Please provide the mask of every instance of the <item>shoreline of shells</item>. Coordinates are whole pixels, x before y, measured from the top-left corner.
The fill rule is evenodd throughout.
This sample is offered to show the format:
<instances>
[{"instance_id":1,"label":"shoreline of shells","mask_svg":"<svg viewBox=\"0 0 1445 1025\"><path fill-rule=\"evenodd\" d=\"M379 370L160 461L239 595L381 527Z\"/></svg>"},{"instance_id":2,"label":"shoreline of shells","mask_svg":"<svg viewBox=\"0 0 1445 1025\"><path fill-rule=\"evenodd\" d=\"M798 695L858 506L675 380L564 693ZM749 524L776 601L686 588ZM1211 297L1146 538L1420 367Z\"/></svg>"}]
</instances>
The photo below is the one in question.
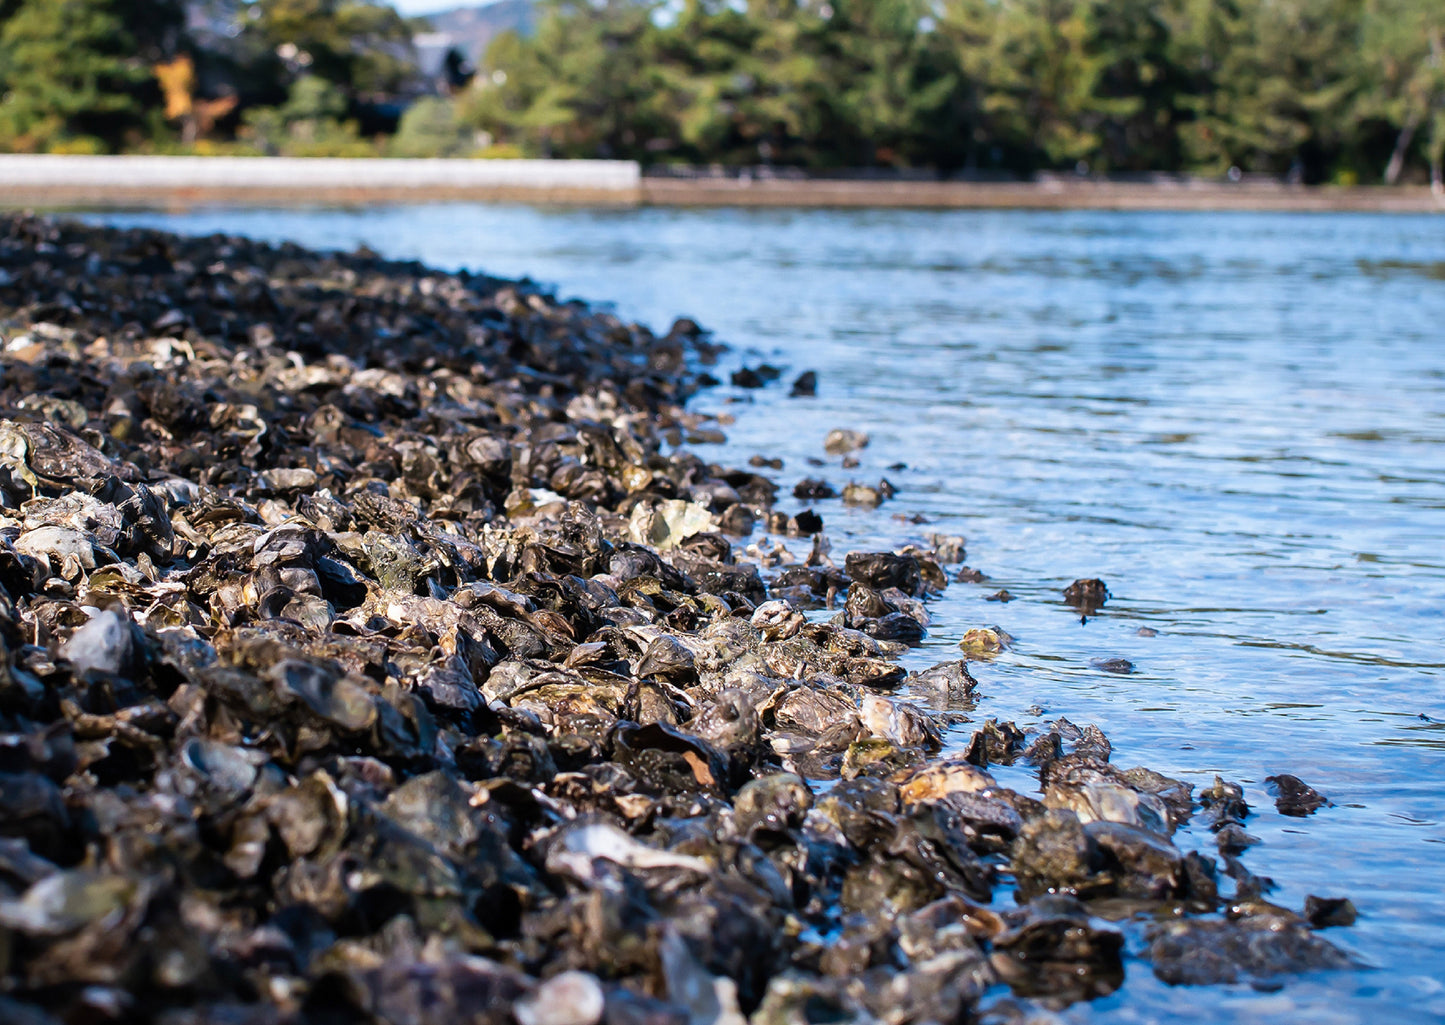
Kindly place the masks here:
<instances>
[{"instance_id":1,"label":"shoreline of shells","mask_svg":"<svg viewBox=\"0 0 1445 1025\"><path fill-rule=\"evenodd\" d=\"M895 661L928 627L927 600L961 571L962 539L832 560L817 513L777 514L766 475L713 464L680 446L716 439L716 424L685 409L720 350L685 318L663 335L521 283L350 254L0 215L0 1018L17 1022L471 1021L499 1025L796 1025L807 1022L1037 1021L1123 984L1126 939L1167 983L1273 982L1288 972L1353 965L1318 929L1354 919L1348 900L1315 898L1300 912L1276 906L1239 858L1252 842L1241 788L1221 780L1201 792L1146 769L1117 769L1102 731L1060 721L1037 733L987 719L946 758L943 732L969 720L974 682L963 659L909 675ZM750 557L743 544L756 527L815 539L807 560L778 570ZM1214 830L1220 858L1178 849L1170 835L1194 816ZM1280 777L1280 813L1308 815L1328 803L1300 780ZM999 785L992 763L1036 766L1037 796ZM1108 597L1101 581L1079 581L1071 601L1094 608ZM953 711L939 716L899 695L929 693ZM970 631L975 656L1004 640Z\"/></svg>"}]
</instances>

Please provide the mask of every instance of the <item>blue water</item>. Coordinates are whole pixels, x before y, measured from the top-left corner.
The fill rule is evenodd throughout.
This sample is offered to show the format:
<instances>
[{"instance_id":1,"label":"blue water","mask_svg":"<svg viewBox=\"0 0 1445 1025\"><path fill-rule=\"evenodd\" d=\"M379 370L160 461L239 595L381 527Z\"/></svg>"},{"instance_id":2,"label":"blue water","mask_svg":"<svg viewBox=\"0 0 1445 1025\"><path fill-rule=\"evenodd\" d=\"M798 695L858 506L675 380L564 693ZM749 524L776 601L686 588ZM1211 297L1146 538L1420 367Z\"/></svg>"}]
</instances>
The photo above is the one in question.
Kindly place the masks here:
<instances>
[{"instance_id":1,"label":"blue water","mask_svg":"<svg viewBox=\"0 0 1445 1025\"><path fill-rule=\"evenodd\" d=\"M1257 845L1243 863L1279 884L1269 899L1298 910L1307 894L1350 897L1361 911L1358 925L1329 934L1371 968L1290 978L1277 993L1232 986L1173 991L1136 960L1118 994L1066 1011L1069 1021L1445 1021L1445 569L1445 220L1427 216L1006 212L888 212L542 209L519 206L434 205L361 210L210 210L92 215L99 222L257 236L341 249L364 243L382 254L550 282L564 295L612 301L619 313L664 330L676 314L692 315L733 347L721 370L766 360L789 368L783 383L756 393L720 387L697 405L731 419L728 443L703 449L709 460L739 464L755 453L783 457L785 494L801 476L894 482L900 494L874 512L817 502L835 551L897 545L930 531L963 534L987 584L954 583L933 606L934 628L910 665L951 658L966 628L999 624L1017 639L1012 650L975 670L984 696L976 712L1032 725L1062 716L1099 725L1113 741L1117 765L1140 764L1205 785L1217 774L1245 784ZM1301 776L1335 803L1307 820L1278 816L1262 780L1279 771ZM1059 601L1061 588L1077 576L1102 576L1115 597L1087 624ZM852 472L822 450L831 427L866 429L873 440ZM805 368L820 374L816 399L788 399L786 381ZM1090 664L1108 656L1131 660L1135 673L1110 676ZM1177 842L1213 849L1206 831L1183 831ZM1017 598L1007 605L983 600L1002 587Z\"/></svg>"}]
</instances>

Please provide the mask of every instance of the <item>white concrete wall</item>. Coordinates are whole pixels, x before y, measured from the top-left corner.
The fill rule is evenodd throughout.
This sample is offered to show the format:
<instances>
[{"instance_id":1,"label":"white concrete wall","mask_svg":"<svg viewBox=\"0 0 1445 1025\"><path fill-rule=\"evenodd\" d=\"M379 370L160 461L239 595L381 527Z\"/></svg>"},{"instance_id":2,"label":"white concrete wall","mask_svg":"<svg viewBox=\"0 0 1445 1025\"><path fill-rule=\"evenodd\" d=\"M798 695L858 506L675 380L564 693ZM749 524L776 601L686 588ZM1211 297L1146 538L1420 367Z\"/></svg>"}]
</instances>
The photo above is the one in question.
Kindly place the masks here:
<instances>
[{"instance_id":1,"label":"white concrete wall","mask_svg":"<svg viewBox=\"0 0 1445 1025\"><path fill-rule=\"evenodd\" d=\"M0 191L7 186L154 188L252 188L256 189L341 188L506 188L627 190L640 187L640 166L633 161L549 160L386 159L123 156L87 156L0 154Z\"/></svg>"}]
</instances>

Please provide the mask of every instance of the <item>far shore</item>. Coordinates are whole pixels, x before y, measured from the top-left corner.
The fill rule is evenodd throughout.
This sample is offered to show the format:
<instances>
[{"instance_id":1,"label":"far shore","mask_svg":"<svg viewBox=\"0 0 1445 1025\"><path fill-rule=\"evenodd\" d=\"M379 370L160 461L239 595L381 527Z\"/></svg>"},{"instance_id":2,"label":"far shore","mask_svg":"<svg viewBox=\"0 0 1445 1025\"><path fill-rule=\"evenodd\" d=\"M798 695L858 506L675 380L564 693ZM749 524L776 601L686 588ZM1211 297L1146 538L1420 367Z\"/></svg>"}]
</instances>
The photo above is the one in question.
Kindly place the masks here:
<instances>
[{"instance_id":1,"label":"far shore","mask_svg":"<svg viewBox=\"0 0 1445 1025\"><path fill-rule=\"evenodd\" d=\"M648 177L634 163L622 161L304 160L277 158L29 157L0 154L0 208L140 207L178 209L207 205L279 206L358 205L460 201L637 207L644 206L965 209L1097 209L1120 210L1445 213L1445 199L1424 186L1306 186L1248 179L1238 183L1175 177L1131 181L1055 176L1028 182L996 182L710 177Z\"/></svg>"},{"instance_id":2,"label":"far shore","mask_svg":"<svg viewBox=\"0 0 1445 1025\"><path fill-rule=\"evenodd\" d=\"M1373 187L1294 186L1279 184L1241 184L1186 181L1113 182L1087 179L1026 182L913 182L826 180L800 180L644 179L641 184L642 204L665 206L780 206L857 208L1022 209L1077 209L1209 211L1390 212L1402 213L1445 212L1445 202L1426 187Z\"/></svg>"}]
</instances>

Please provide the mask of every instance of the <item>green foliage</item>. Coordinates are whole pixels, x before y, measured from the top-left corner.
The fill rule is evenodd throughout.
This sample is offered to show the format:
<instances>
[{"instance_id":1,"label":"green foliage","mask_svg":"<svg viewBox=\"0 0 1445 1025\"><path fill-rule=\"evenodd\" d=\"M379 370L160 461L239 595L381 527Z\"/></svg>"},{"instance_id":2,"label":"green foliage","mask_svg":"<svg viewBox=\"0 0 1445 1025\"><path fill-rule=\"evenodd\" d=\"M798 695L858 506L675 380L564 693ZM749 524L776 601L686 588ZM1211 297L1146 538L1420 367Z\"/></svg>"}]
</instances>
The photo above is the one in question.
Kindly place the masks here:
<instances>
[{"instance_id":1,"label":"green foliage","mask_svg":"<svg viewBox=\"0 0 1445 1025\"><path fill-rule=\"evenodd\" d=\"M1445 149L1445 10L1438 0L676 0L547 0L546 14L533 38L499 37L460 107L461 120L531 154L828 167L884 165L1025 172L1085 165L1096 171L1192 170L1219 174L1232 167L1317 180L1382 173L1398 139L1402 165L1435 161Z\"/></svg>"},{"instance_id":2,"label":"green foliage","mask_svg":"<svg viewBox=\"0 0 1445 1025\"><path fill-rule=\"evenodd\" d=\"M253 0L238 21L248 38L261 42L261 51L277 54L290 67L333 84L353 95L394 93L414 72L414 56L411 49L413 26L388 5L358 0Z\"/></svg>"},{"instance_id":3,"label":"green foliage","mask_svg":"<svg viewBox=\"0 0 1445 1025\"><path fill-rule=\"evenodd\" d=\"M1442 161L1445 157L1445 7L1430 0L1367 0L1362 21L1361 56L1365 79L1376 87L1362 93L1357 104L1361 116L1385 123L1397 132L1384 175L1388 182L1398 179L1413 148L1420 145L1437 189L1442 187Z\"/></svg>"},{"instance_id":4,"label":"green foliage","mask_svg":"<svg viewBox=\"0 0 1445 1025\"><path fill-rule=\"evenodd\" d=\"M248 110L243 117L243 136L255 149L266 154L311 157L364 157L378 155L375 146L361 137L356 121L344 119L348 109L347 100L338 87L317 76L303 76L294 83L285 103L278 107L258 107Z\"/></svg>"},{"instance_id":5,"label":"green foliage","mask_svg":"<svg viewBox=\"0 0 1445 1025\"><path fill-rule=\"evenodd\" d=\"M300 78L293 84L287 101L279 111L287 124L315 123L342 119L347 111L347 98L336 85L318 76L308 75Z\"/></svg>"},{"instance_id":6,"label":"green foliage","mask_svg":"<svg viewBox=\"0 0 1445 1025\"><path fill-rule=\"evenodd\" d=\"M1176 45L1182 64L1192 72L1198 85L1184 105L1195 116L1181 131L1184 150L1192 165L1214 170L1235 166L1252 171L1282 173L1291 169L1318 178L1341 149L1341 137L1348 129L1353 96L1359 85L1353 66L1359 29L1358 0L1272 0L1247 4L1232 0L1190 0L1176 27Z\"/></svg>"},{"instance_id":7,"label":"green foliage","mask_svg":"<svg viewBox=\"0 0 1445 1025\"><path fill-rule=\"evenodd\" d=\"M989 47L984 108L996 133L1016 146L1035 148L1047 166L1071 165L1092 155L1100 147L1099 114L1092 103L1100 66L1089 45L1090 22L1086 5L1075 0L1023 0L1000 7Z\"/></svg>"},{"instance_id":8,"label":"green foliage","mask_svg":"<svg viewBox=\"0 0 1445 1025\"><path fill-rule=\"evenodd\" d=\"M144 120L141 97L150 81L149 69L136 55L138 44L112 0L24 0L0 28L0 80L5 88L0 103L0 141L18 150L62 149L92 151L115 147Z\"/></svg>"},{"instance_id":9,"label":"green foliage","mask_svg":"<svg viewBox=\"0 0 1445 1025\"><path fill-rule=\"evenodd\" d=\"M474 90L464 103L463 120L482 131L506 135L534 152L557 156L642 157L645 141L665 137L669 128L663 76L655 61L656 30L652 17L657 8L648 0L607 0L596 5L585 0L551 0L533 39L524 41L514 33L503 33L491 46L495 59L484 75L487 87Z\"/></svg>"},{"instance_id":10,"label":"green foliage","mask_svg":"<svg viewBox=\"0 0 1445 1025\"><path fill-rule=\"evenodd\" d=\"M121 148L163 148L171 131L165 124L153 67L180 54L189 54L197 67L202 100L230 94L239 98L243 122L268 151L372 154L375 148L361 137L355 120L372 101L386 100L416 80L411 36L416 27L387 4L356 0L194 0L189 6L185 0L0 0L0 147L25 150L60 149L73 152ZM186 7L193 5L208 28L186 35Z\"/></svg>"},{"instance_id":11,"label":"green foliage","mask_svg":"<svg viewBox=\"0 0 1445 1025\"><path fill-rule=\"evenodd\" d=\"M473 134L461 125L452 101L439 97L424 97L411 105L402 117L398 129L390 144L390 152L392 156L419 158L454 157L464 156L474 149Z\"/></svg>"}]
</instances>

